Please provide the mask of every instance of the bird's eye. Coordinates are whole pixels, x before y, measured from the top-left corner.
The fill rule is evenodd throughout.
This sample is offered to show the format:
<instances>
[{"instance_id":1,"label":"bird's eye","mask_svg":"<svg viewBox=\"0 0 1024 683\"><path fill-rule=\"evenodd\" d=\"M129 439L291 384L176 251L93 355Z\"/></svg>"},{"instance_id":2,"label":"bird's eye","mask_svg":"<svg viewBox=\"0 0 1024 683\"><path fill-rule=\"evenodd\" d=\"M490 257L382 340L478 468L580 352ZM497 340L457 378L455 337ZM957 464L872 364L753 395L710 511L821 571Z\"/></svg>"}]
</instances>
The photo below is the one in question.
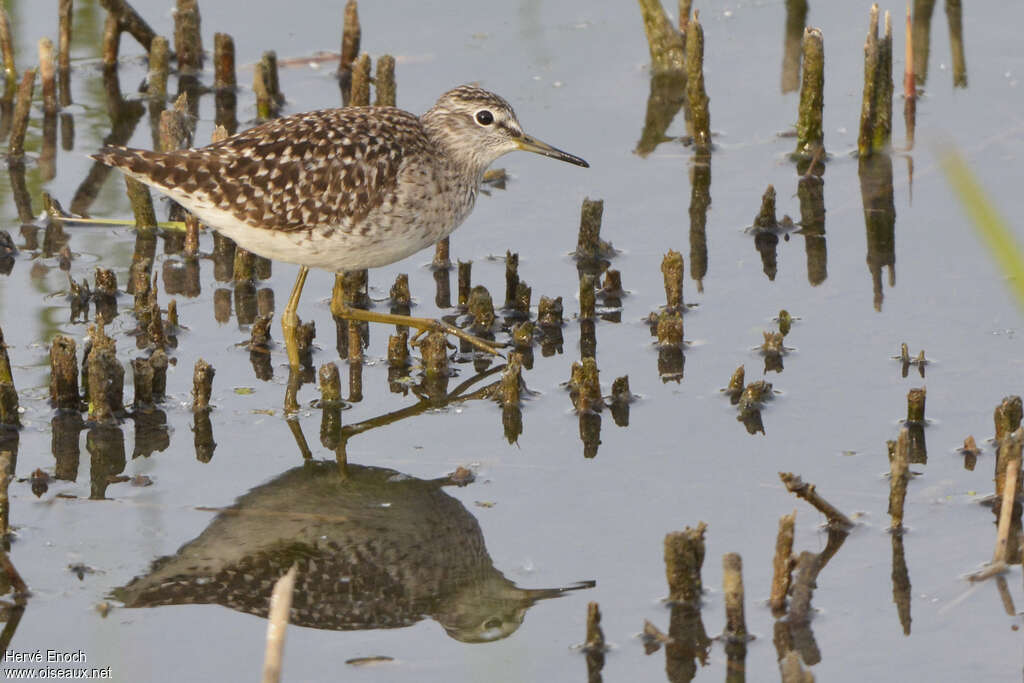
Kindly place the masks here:
<instances>
[{"instance_id":1,"label":"bird's eye","mask_svg":"<svg viewBox=\"0 0 1024 683\"><path fill-rule=\"evenodd\" d=\"M493 123L494 119L493 115L490 111L486 110L481 110L476 113L475 119L480 125L487 126Z\"/></svg>"}]
</instances>

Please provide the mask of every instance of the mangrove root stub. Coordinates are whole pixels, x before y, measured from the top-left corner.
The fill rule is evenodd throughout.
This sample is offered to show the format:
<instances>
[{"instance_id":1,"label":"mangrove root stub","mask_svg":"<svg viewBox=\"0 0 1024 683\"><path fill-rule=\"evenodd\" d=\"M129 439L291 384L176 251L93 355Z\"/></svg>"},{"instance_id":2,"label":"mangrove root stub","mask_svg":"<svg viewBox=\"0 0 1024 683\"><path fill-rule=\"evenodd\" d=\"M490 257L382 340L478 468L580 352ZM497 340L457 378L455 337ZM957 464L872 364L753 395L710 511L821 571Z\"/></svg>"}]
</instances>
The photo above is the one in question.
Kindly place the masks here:
<instances>
[{"instance_id":1,"label":"mangrove root stub","mask_svg":"<svg viewBox=\"0 0 1024 683\"><path fill-rule=\"evenodd\" d=\"M112 422L115 417L123 412L123 397L124 369L116 357L113 345L99 345L94 342L92 349L88 356L89 420L96 423Z\"/></svg>"},{"instance_id":2,"label":"mangrove root stub","mask_svg":"<svg viewBox=\"0 0 1024 683\"><path fill-rule=\"evenodd\" d=\"M169 71L169 57L170 49L168 40L161 36L155 36L151 44L149 60L148 84L147 93L159 111L163 109L167 95L167 83Z\"/></svg>"},{"instance_id":3,"label":"mangrove root stub","mask_svg":"<svg viewBox=\"0 0 1024 683\"><path fill-rule=\"evenodd\" d=\"M603 632L600 626L601 616L597 602L589 602L587 612L587 622L586 641L583 647L586 657L588 676L588 681L602 681L601 673L605 660L605 653L606 647Z\"/></svg>"},{"instance_id":4,"label":"mangrove root stub","mask_svg":"<svg viewBox=\"0 0 1024 683\"><path fill-rule=\"evenodd\" d=\"M443 333L434 331L428 333L419 344L425 373L429 376L440 376L448 374L447 342Z\"/></svg>"},{"instance_id":5,"label":"mangrove root stub","mask_svg":"<svg viewBox=\"0 0 1024 683\"><path fill-rule=\"evenodd\" d=\"M666 310L671 311L683 312L683 305L684 260L681 253L670 249L663 258L661 266L666 296Z\"/></svg>"},{"instance_id":6,"label":"mangrove root stub","mask_svg":"<svg viewBox=\"0 0 1024 683\"><path fill-rule=\"evenodd\" d=\"M41 38L38 44L39 68L41 84L44 115L51 116L57 113L58 105L56 85L56 72L53 52L54 48L52 40L48 38Z\"/></svg>"},{"instance_id":7,"label":"mangrove root stub","mask_svg":"<svg viewBox=\"0 0 1024 683\"><path fill-rule=\"evenodd\" d=\"M789 492L793 493L806 501L825 515L830 525L845 528L853 527L854 523L844 514L818 494L814 484L806 483L798 476L792 473L779 472L779 476Z\"/></svg>"},{"instance_id":8,"label":"mangrove root stub","mask_svg":"<svg viewBox=\"0 0 1024 683\"><path fill-rule=\"evenodd\" d=\"M0 426L17 427L21 427L19 412L19 398L13 383L9 381L0 381Z\"/></svg>"},{"instance_id":9,"label":"mangrove root stub","mask_svg":"<svg viewBox=\"0 0 1024 683\"><path fill-rule=\"evenodd\" d=\"M738 401L744 390L745 384L745 366L741 364L734 372L731 377L725 390L726 395L729 396L731 403L735 405Z\"/></svg>"},{"instance_id":10,"label":"mangrove root stub","mask_svg":"<svg viewBox=\"0 0 1024 683\"><path fill-rule=\"evenodd\" d=\"M375 86L376 97L375 102L375 106L396 106L396 100L397 96L395 76L395 60L393 56L389 55L383 55L378 58L377 64Z\"/></svg>"},{"instance_id":11,"label":"mangrove root stub","mask_svg":"<svg viewBox=\"0 0 1024 683\"><path fill-rule=\"evenodd\" d=\"M12 100L17 83L17 72L14 60L14 47L11 32L9 15L5 7L0 7L0 54L2 58L5 81L5 90L3 96L4 102L8 103Z\"/></svg>"},{"instance_id":12,"label":"mangrove root stub","mask_svg":"<svg viewBox=\"0 0 1024 683\"><path fill-rule=\"evenodd\" d=\"M695 606L699 605L702 593L701 571L705 553L705 535L707 524L700 521L695 528L686 527L683 531L671 532L664 537L664 557L666 568L666 576L669 588L669 601L673 603Z\"/></svg>"},{"instance_id":13,"label":"mangrove root stub","mask_svg":"<svg viewBox=\"0 0 1024 683\"><path fill-rule=\"evenodd\" d=\"M590 652L602 652L606 649L605 638L600 625L601 617L598 602L589 602L587 608L586 631L586 638L584 646L584 650Z\"/></svg>"},{"instance_id":14,"label":"mangrove root stub","mask_svg":"<svg viewBox=\"0 0 1024 683\"><path fill-rule=\"evenodd\" d=\"M888 512L891 518L891 530L898 532L903 529L904 508L909 478L909 429L902 427L890 462L890 492Z\"/></svg>"},{"instance_id":15,"label":"mangrove root stub","mask_svg":"<svg viewBox=\"0 0 1024 683\"><path fill-rule=\"evenodd\" d=\"M729 640L746 641L748 633L745 621L744 604L744 590L742 576L742 560L740 555L736 553L728 553L723 556L723 589L726 617L726 622L724 634Z\"/></svg>"},{"instance_id":16,"label":"mangrove root stub","mask_svg":"<svg viewBox=\"0 0 1024 683\"><path fill-rule=\"evenodd\" d=\"M776 215L776 192L773 185L768 185L763 195L759 212L753 222L754 229L771 230L777 228L779 224Z\"/></svg>"},{"instance_id":17,"label":"mangrove root stub","mask_svg":"<svg viewBox=\"0 0 1024 683\"><path fill-rule=\"evenodd\" d=\"M340 374L337 365L333 362L328 362L321 366L319 373L319 381L321 393L321 401L326 403L337 402L341 400L341 391Z\"/></svg>"},{"instance_id":18,"label":"mangrove root stub","mask_svg":"<svg viewBox=\"0 0 1024 683\"><path fill-rule=\"evenodd\" d=\"M492 298L487 288L481 285L477 285L471 290L467 304L468 311L473 321L471 327L474 334L489 334L494 326L495 318L495 312Z\"/></svg>"},{"instance_id":19,"label":"mangrove root stub","mask_svg":"<svg viewBox=\"0 0 1024 683\"><path fill-rule=\"evenodd\" d=\"M505 308L509 309L513 308L516 297L517 288L520 282L518 274L519 254L507 250L505 262L505 278L506 282L505 295Z\"/></svg>"},{"instance_id":20,"label":"mangrove root stub","mask_svg":"<svg viewBox=\"0 0 1024 683\"><path fill-rule=\"evenodd\" d=\"M997 449L994 480L996 496L1002 496L1006 487L1007 471L1011 462L1021 457L1022 442L1020 428L1000 441Z\"/></svg>"},{"instance_id":21,"label":"mangrove root stub","mask_svg":"<svg viewBox=\"0 0 1024 683\"><path fill-rule=\"evenodd\" d=\"M995 440L1000 443L1006 436L1015 431L1021 426L1022 418L1022 412L1024 412L1024 405L1020 396L1014 395L1004 397L994 412L995 434Z\"/></svg>"},{"instance_id":22,"label":"mangrove root stub","mask_svg":"<svg viewBox=\"0 0 1024 683\"><path fill-rule=\"evenodd\" d=\"M152 390L154 402L160 402L164 400L166 396L166 378L169 361L165 351L161 349L156 349L149 358L149 362L153 369L153 375Z\"/></svg>"},{"instance_id":23,"label":"mangrove root stub","mask_svg":"<svg viewBox=\"0 0 1024 683\"><path fill-rule=\"evenodd\" d=\"M387 360L389 367L398 369L407 367L409 363L408 332L403 331L389 337L388 343Z\"/></svg>"},{"instance_id":24,"label":"mangrove root stub","mask_svg":"<svg viewBox=\"0 0 1024 683\"><path fill-rule=\"evenodd\" d=\"M215 71L214 82L215 89L234 89L237 85L235 58L235 46L232 36L226 33L219 32L214 34L214 67Z\"/></svg>"},{"instance_id":25,"label":"mangrove root stub","mask_svg":"<svg viewBox=\"0 0 1024 683\"><path fill-rule=\"evenodd\" d=\"M468 304L471 288L471 283L472 261L464 261L458 260L458 270L457 299L459 307L465 308Z\"/></svg>"},{"instance_id":26,"label":"mangrove root stub","mask_svg":"<svg viewBox=\"0 0 1024 683\"><path fill-rule=\"evenodd\" d=\"M923 424L925 420L926 389L922 387L909 390L907 397L907 423Z\"/></svg>"},{"instance_id":27,"label":"mangrove root stub","mask_svg":"<svg viewBox=\"0 0 1024 683\"><path fill-rule=\"evenodd\" d=\"M513 406L519 406L521 401L522 377L522 356L518 353L510 354L507 366L502 376L500 387L500 398L502 405L506 407Z\"/></svg>"},{"instance_id":28,"label":"mangrove root stub","mask_svg":"<svg viewBox=\"0 0 1024 683\"><path fill-rule=\"evenodd\" d=\"M175 20L175 51L177 55L180 74L193 76L202 68L203 58L203 49L201 37L201 19L197 0L177 0L177 6L174 14Z\"/></svg>"},{"instance_id":29,"label":"mangrove root stub","mask_svg":"<svg viewBox=\"0 0 1024 683\"><path fill-rule=\"evenodd\" d=\"M17 91L17 100L14 112L8 148L8 163L20 164L24 156L24 141L27 131L36 74L34 67L25 70Z\"/></svg>"},{"instance_id":30,"label":"mangrove root stub","mask_svg":"<svg viewBox=\"0 0 1024 683\"><path fill-rule=\"evenodd\" d=\"M215 370L211 365L201 358L196 361L194 368L193 383L193 412L207 411L210 407L210 399L212 391L212 383L215 374Z\"/></svg>"},{"instance_id":31,"label":"mangrove root stub","mask_svg":"<svg viewBox=\"0 0 1024 683\"><path fill-rule=\"evenodd\" d=\"M352 72L352 77L349 106L369 106L370 99L371 59L367 54L363 53L359 57L354 64Z\"/></svg>"},{"instance_id":32,"label":"mangrove root stub","mask_svg":"<svg viewBox=\"0 0 1024 683\"><path fill-rule=\"evenodd\" d=\"M787 336L792 326L792 317L786 309L781 309L778 315L778 321L779 331L783 337Z\"/></svg>"},{"instance_id":33,"label":"mangrove root stub","mask_svg":"<svg viewBox=\"0 0 1024 683\"><path fill-rule=\"evenodd\" d=\"M569 382L570 396L575 408L578 413L600 412L604 406L599 380L599 371L596 361L593 357L587 357L578 362L574 362L571 369L571 377Z\"/></svg>"},{"instance_id":34,"label":"mangrove root stub","mask_svg":"<svg viewBox=\"0 0 1024 683\"><path fill-rule=\"evenodd\" d=\"M361 38L361 28L358 15L358 8L356 0L348 0L344 9L342 40L338 73L339 77L351 78L352 66L359 53Z\"/></svg>"},{"instance_id":35,"label":"mangrove root stub","mask_svg":"<svg viewBox=\"0 0 1024 683\"><path fill-rule=\"evenodd\" d=\"M686 90L691 117L688 121L689 132L693 140L695 150L702 155L711 152L711 139L709 101L705 88L703 70L704 48L704 32L699 20L699 13L695 12L687 27L685 43L685 59L687 79Z\"/></svg>"},{"instance_id":36,"label":"mangrove root stub","mask_svg":"<svg viewBox=\"0 0 1024 683\"><path fill-rule=\"evenodd\" d=\"M684 343L684 324L682 316L678 312L662 311L658 317L656 331L659 348L682 348Z\"/></svg>"},{"instance_id":37,"label":"mangrove root stub","mask_svg":"<svg viewBox=\"0 0 1024 683\"><path fill-rule=\"evenodd\" d=\"M791 583L791 574L795 563L793 555L796 509L793 512L780 518L773 565L773 575L769 603L774 614L784 613L788 594Z\"/></svg>"},{"instance_id":38,"label":"mangrove root stub","mask_svg":"<svg viewBox=\"0 0 1024 683\"><path fill-rule=\"evenodd\" d=\"M397 275L394 283L390 290L390 300L392 306L404 308L406 312L411 305L411 291L410 293L408 274L401 273Z\"/></svg>"},{"instance_id":39,"label":"mangrove root stub","mask_svg":"<svg viewBox=\"0 0 1024 683\"><path fill-rule=\"evenodd\" d=\"M270 329L271 329L272 315L266 315L262 316L258 315L251 325L251 333L249 347L249 351L260 351L265 352L269 350L271 339Z\"/></svg>"},{"instance_id":40,"label":"mangrove root stub","mask_svg":"<svg viewBox=\"0 0 1024 683\"><path fill-rule=\"evenodd\" d=\"M545 296L541 296L538 306L538 325L545 326L556 327L563 325L563 312L562 297L557 297L553 299Z\"/></svg>"},{"instance_id":41,"label":"mangrove root stub","mask_svg":"<svg viewBox=\"0 0 1024 683\"><path fill-rule=\"evenodd\" d=\"M604 205L603 200L593 200L584 197L582 204L577 246L575 257L581 261L597 261L609 255L613 251L610 243L601 241L600 236Z\"/></svg>"},{"instance_id":42,"label":"mangrove root stub","mask_svg":"<svg viewBox=\"0 0 1024 683\"><path fill-rule=\"evenodd\" d=\"M77 411L79 407L79 393L78 372L75 341L70 337L59 335L51 342L50 355L51 374L49 387L51 404L59 410L66 410Z\"/></svg>"},{"instance_id":43,"label":"mangrove root stub","mask_svg":"<svg viewBox=\"0 0 1024 683\"><path fill-rule=\"evenodd\" d=\"M450 253L450 236L438 241L435 246L435 254L432 263L432 268L436 270L448 270L451 268Z\"/></svg>"},{"instance_id":44,"label":"mangrove root stub","mask_svg":"<svg viewBox=\"0 0 1024 683\"><path fill-rule=\"evenodd\" d=\"M893 83L892 76L892 31L890 12L885 13L885 32L883 37L879 40L878 29L879 10L877 4L871 7L868 32L864 50L864 84L858 143L858 152L861 157L866 157L876 152L882 152L889 147L891 135Z\"/></svg>"},{"instance_id":45,"label":"mangrove root stub","mask_svg":"<svg viewBox=\"0 0 1024 683\"><path fill-rule=\"evenodd\" d=\"M824 155L823 108L824 70L824 54L823 39L820 29L809 27L804 30L803 41L803 75L798 114L797 133L797 144L794 154L798 157L809 159Z\"/></svg>"}]
</instances>

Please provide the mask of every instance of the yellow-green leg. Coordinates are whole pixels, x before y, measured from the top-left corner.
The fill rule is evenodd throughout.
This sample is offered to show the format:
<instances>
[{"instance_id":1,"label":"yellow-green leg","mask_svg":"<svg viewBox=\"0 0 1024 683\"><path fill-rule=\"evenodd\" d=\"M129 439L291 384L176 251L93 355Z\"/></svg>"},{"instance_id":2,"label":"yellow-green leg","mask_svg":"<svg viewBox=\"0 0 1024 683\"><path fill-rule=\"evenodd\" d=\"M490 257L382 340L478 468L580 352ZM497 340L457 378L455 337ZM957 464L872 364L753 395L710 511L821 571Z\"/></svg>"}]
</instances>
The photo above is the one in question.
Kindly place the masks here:
<instances>
[{"instance_id":1,"label":"yellow-green leg","mask_svg":"<svg viewBox=\"0 0 1024 683\"><path fill-rule=\"evenodd\" d=\"M294 369L299 367L300 363L296 336L296 332L299 322L297 311L299 301L308 272L308 267L301 266L290 296L281 318L282 329L290 367Z\"/></svg>"},{"instance_id":2,"label":"yellow-green leg","mask_svg":"<svg viewBox=\"0 0 1024 683\"><path fill-rule=\"evenodd\" d=\"M459 328L440 320L403 315L369 311L342 304L332 311L335 316L345 319L408 326L425 332L435 330L455 336L466 341L482 351L500 357L501 353L496 349L494 344L473 335Z\"/></svg>"}]
</instances>

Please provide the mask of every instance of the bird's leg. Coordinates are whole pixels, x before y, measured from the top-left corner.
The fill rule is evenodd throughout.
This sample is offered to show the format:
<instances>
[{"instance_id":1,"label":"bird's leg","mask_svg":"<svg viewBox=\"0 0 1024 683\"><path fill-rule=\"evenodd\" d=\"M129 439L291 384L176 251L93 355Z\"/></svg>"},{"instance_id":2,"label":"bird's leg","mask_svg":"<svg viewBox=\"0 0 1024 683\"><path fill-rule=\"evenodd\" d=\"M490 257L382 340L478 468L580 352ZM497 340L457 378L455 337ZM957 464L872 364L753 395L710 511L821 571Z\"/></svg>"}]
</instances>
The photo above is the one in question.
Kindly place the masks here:
<instances>
[{"instance_id":1,"label":"bird's leg","mask_svg":"<svg viewBox=\"0 0 1024 683\"><path fill-rule=\"evenodd\" d=\"M308 272L308 267L301 266L290 296L282 315L281 322L290 368L295 369L299 368L300 363L296 332L299 322L297 311L298 304Z\"/></svg>"},{"instance_id":2,"label":"bird's leg","mask_svg":"<svg viewBox=\"0 0 1024 683\"><path fill-rule=\"evenodd\" d=\"M471 344L482 351L500 357L501 353L496 349L494 345L455 326L440 320L403 315L370 311L352 307L346 304L341 304L333 313L338 317L350 320L355 320L413 327L422 331L437 330L457 337Z\"/></svg>"}]
</instances>

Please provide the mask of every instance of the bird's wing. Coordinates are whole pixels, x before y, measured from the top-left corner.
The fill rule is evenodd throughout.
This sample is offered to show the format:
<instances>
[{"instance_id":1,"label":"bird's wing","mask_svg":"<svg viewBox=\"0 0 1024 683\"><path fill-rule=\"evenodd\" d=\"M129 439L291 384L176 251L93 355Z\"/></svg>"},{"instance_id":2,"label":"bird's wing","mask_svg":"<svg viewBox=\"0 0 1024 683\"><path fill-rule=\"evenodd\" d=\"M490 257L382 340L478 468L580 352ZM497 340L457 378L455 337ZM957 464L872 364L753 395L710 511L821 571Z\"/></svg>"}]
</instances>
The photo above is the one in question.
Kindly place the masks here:
<instances>
[{"instance_id":1,"label":"bird's wing","mask_svg":"<svg viewBox=\"0 0 1024 683\"><path fill-rule=\"evenodd\" d=\"M394 108L345 108L304 113L274 120L203 148L164 153L113 147L104 148L94 158L116 167L163 192L187 207L217 208L254 227L290 231L326 226L357 232L368 214L394 200L400 169L406 160L430 149L416 116Z\"/></svg>"}]
</instances>

